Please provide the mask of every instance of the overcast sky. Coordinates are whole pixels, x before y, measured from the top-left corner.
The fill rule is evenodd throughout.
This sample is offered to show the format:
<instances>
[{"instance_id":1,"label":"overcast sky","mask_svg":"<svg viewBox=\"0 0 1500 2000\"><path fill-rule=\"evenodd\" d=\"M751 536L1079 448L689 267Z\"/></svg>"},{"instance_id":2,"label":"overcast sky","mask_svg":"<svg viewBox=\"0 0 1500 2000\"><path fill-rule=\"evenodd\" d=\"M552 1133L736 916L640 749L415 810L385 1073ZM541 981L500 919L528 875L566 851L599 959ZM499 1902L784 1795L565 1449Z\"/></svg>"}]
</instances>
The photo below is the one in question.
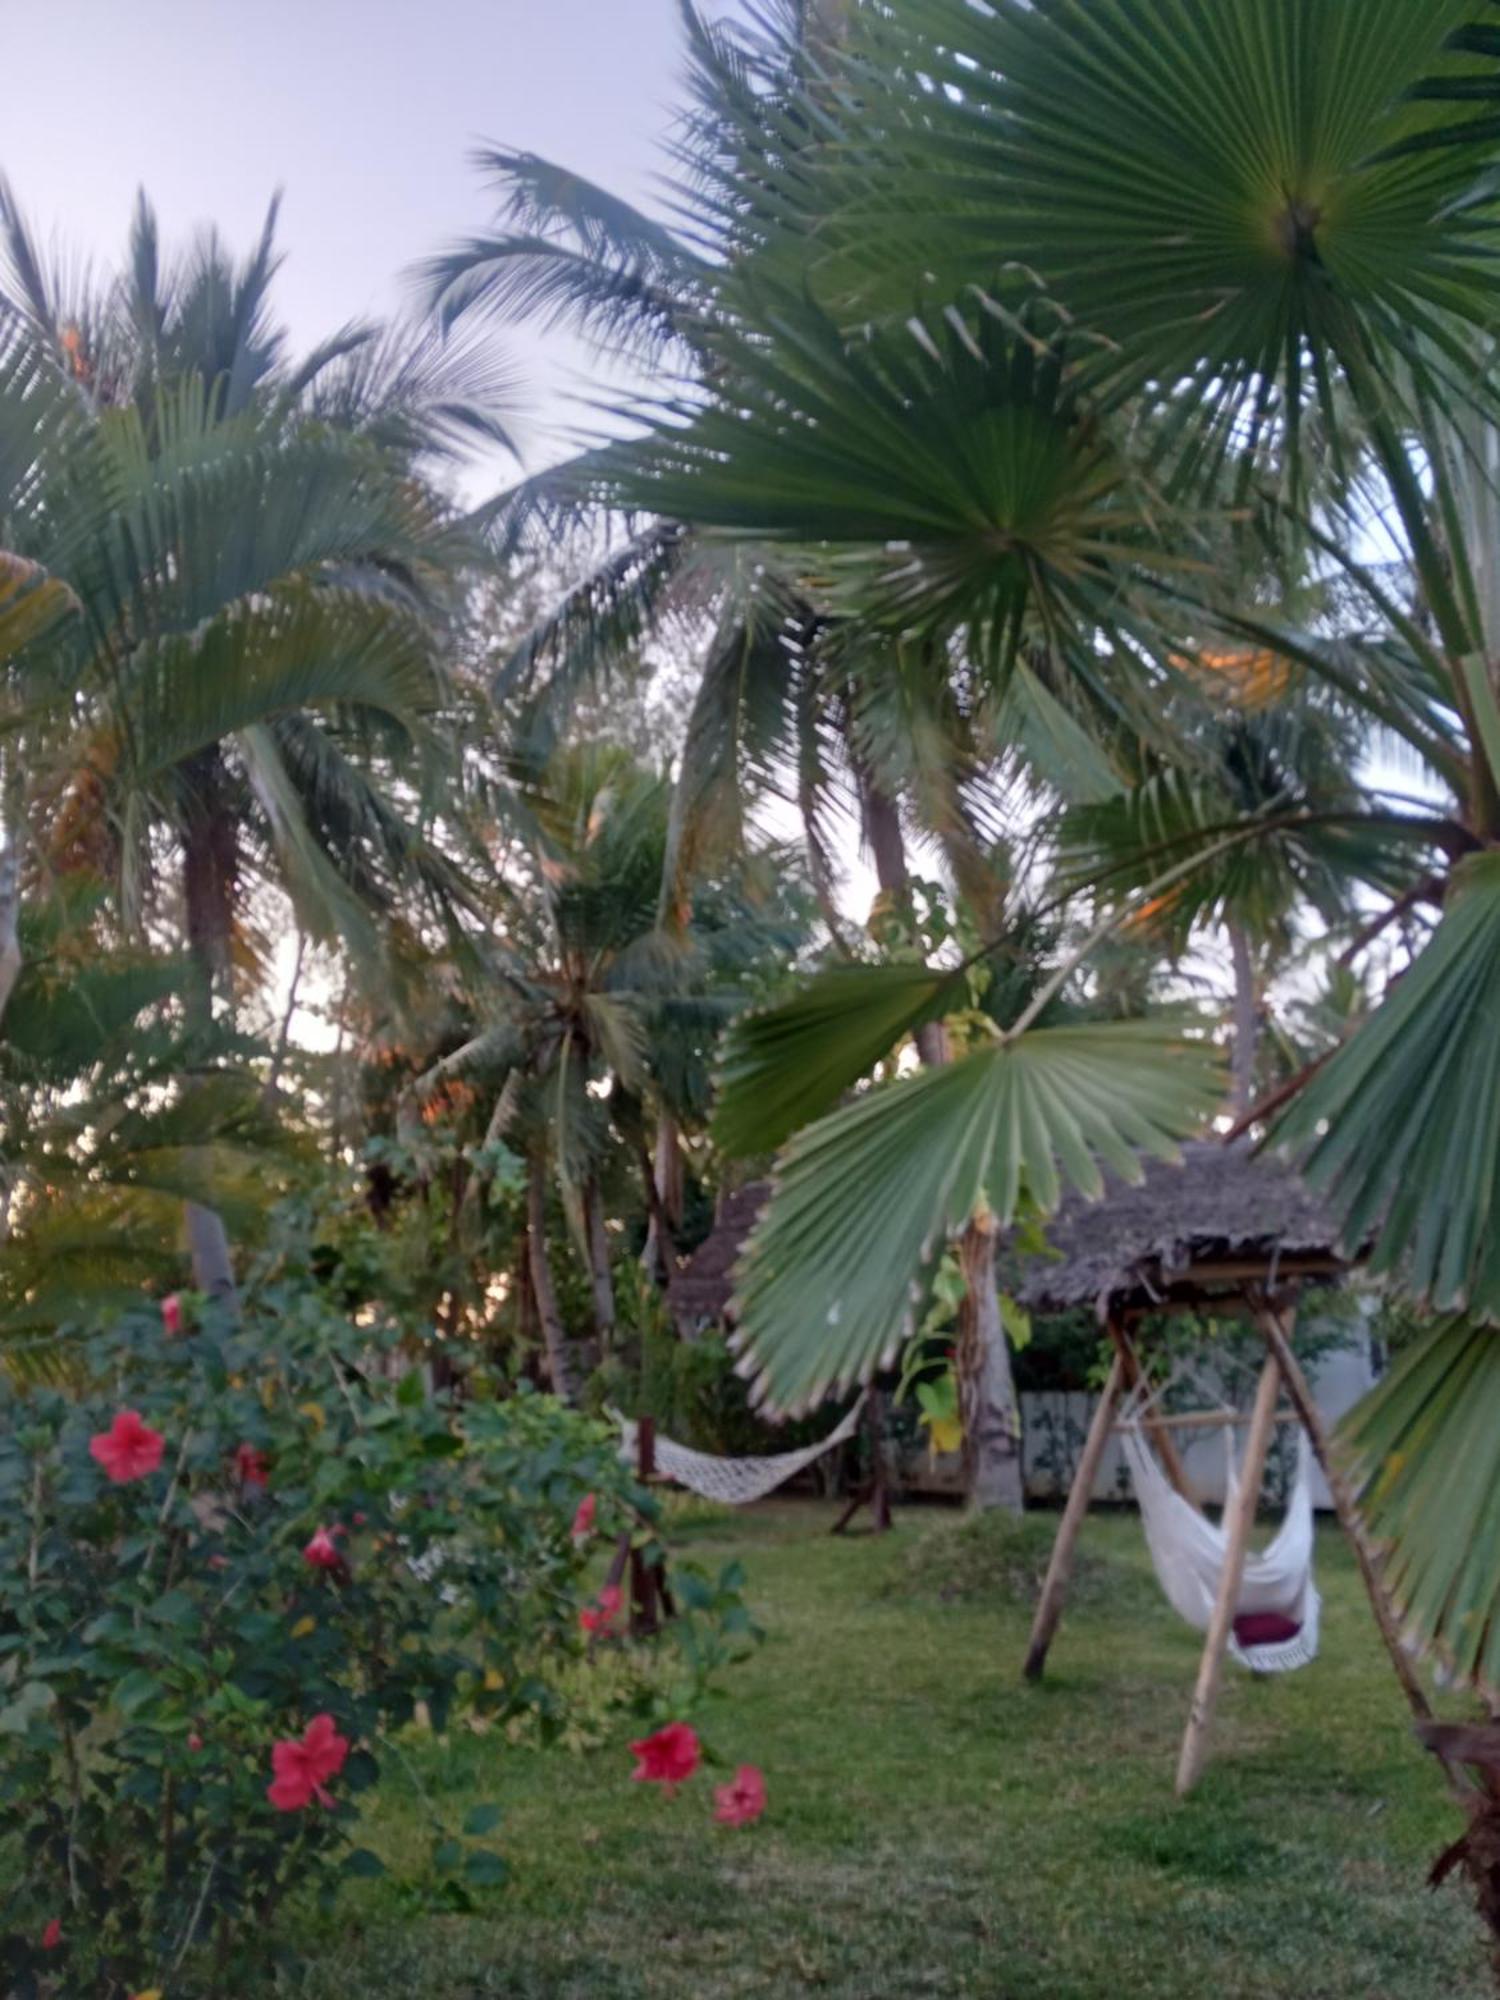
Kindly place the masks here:
<instances>
[{"instance_id":1,"label":"overcast sky","mask_svg":"<svg viewBox=\"0 0 1500 2000\"><path fill-rule=\"evenodd\" d=\"M484 140L539 151L635 200L650 200L659 144L679 95L683 43L675 0L40 0L0 0L0 19L25 46L25 87L13 76L0 129L0 165L38 233L105 261L119 256L137 187L153 196L169 240L180 240L199 222L214 221L238 249L254 240L273 191L284 189L280 239L287 255L277 299L298 347L308 346L349 319L389 311L402 301L404 269L487 219L485 196L469 153ZM568 419L562 392L577 384L581 357L564 342L510 341L530 388L533 449L543 448L537 428Z\"/></svg>"}]
</instances>

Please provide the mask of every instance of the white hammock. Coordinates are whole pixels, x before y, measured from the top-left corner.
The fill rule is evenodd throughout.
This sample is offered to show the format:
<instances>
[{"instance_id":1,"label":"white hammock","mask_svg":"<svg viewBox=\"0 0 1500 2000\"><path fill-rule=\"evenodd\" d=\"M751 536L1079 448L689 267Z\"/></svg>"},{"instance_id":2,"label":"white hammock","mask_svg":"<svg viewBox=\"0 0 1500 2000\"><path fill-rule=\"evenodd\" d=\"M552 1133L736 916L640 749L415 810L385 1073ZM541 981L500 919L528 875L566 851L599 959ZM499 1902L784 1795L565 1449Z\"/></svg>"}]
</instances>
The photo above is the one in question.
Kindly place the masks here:
<instances>
[{"instance_id":1,"label":"white hammock","mask_svg":"<svg viewBox=\"0 0 1500 2000\"><path fill-rule=\"evenodd\" d=\"M856 1432L866 1399L862 1395L831 1433L820 1442L795 1451L768 1456L739 1458L721 1457L696 1451L658 1433L654 1441L655 1471L703 1497L738 1507L760 1500ZM617 1412L612 1413L621 1430L621 1457L634 1467L638 1462L638 1424Z\"/></svg>"},{"instance_id":2,"label":"white hammock","mask_svg":"<svg viewBox=\"0 0 1500 2000\"><path fill-rule=\"evenodd\" d=\"M1278 1615L1300 1627L1293 1637L1247 1646L1231 1635L1228 1652L1240 1665L1260 1673L1289 1672L1310 1664L1318 1655L1320 1599L1312 1573L1314 1527L1309 1456L1298 1433L1296 1473L1283 1524L1263 1552L1246 1556L1236 1608L1236 1618L1268 1613ZM1143 1434L1127 1429L1121 1435L1155 1572L1169 1603L1191 1627L1206 1631L1216 1600L1226 1554L1226 1534L1169 1483ZM1232 1433L1226 1429L1227 1480L1226 1516L1239 1489Z\"/></svg>"}]
</instances>

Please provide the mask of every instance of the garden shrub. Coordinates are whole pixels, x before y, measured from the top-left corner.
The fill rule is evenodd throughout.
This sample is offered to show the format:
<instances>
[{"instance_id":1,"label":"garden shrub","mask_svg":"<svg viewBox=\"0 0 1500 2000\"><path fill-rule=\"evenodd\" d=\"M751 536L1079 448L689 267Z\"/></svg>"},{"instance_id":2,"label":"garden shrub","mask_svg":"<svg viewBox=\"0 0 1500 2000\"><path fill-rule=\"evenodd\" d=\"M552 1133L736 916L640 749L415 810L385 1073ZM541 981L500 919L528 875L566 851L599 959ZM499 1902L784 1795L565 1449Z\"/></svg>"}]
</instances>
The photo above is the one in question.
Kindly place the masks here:
<instances>
[{"instance_id":1,"label":"garden shrub","mask_svg":"<svg viewBox=\"0 0 1500 2000\"><path fill-rule=\"evenodd\" d=\"M897 1555L886 1594L908 1598L1031 1608L1039 1595L1057 1533L1056 1515L1030 1514L1018 1517L998 1508L979 1513L942 1518ZM1104 1601L1115 1607L1152 1604L1151 1583L1142 1568L1082 1546L1078 1549L1069 1593L1073 1610Z\"/></svg>"},{"instance_id":2,"label":"garden shrub","mask_svg":"<svg viewBox=\"0 0 1500 2000\"><path fill-rule=\"evenodd\" d=\"M200 1305L176 1336L155 1308L138 1310L75 1345L77 1379L66 1387L0 1385L0 1880L0 1989L14 1996L222 1993L225 1965L244 1971L287 1898L334 1897L343 1879L382 1870L360 1838L361 1805L415 1717L440 1730L460 1716L557 1733L566 1723L564 1659L579 1659L588 1554L645 1508L603 1427L536 1394L456 1405L396 1369L396 1329L377 1323L354 1327L302 1273L262 1285L240 1322ZM437 1811L425 1894L442 1907L463 1909L505 1872L490 1839L500 1813L482 1806L455 1833ZM746 1623L734 1592L688 1579L691 1600L709 1616L673 1629L680 1668L671 1699L722 1658ZM572 1532L585 1495L595 1494L592 1536Z\"/></svg>"}]
</instances>

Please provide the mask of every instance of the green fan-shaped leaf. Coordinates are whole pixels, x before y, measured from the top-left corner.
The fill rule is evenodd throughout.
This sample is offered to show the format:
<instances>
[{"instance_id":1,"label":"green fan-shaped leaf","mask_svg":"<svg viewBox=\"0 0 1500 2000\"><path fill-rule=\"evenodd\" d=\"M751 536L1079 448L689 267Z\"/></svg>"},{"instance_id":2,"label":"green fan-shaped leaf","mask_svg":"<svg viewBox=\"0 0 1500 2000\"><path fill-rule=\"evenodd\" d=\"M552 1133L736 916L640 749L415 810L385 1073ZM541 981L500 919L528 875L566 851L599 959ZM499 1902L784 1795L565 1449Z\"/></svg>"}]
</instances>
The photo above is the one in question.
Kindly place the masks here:
<instances>
[{"instance_id":1,"label":"green fan-shaped leaf","mask_svg":"<svg viewBox=\"0 0 1500 2000\"><path fill-rule=\"evenodd\" d=\"M1455 871L1448 909L1431 943L1368 1022L1310 1083L1272 1137L1299 1158L1308 1181L1331 1200L1342 1220L1346 1244L1373 1241L1372 1268L1378 1273L1399 1272L1404 1287L1443 1310L1468 1310L1489 1319L1500 1316L1500 954L1500 853L1473 857Z\"/></svg>"},{"instance_id":2,"label":"green fan-shaped leaf","mask_svg":"<svg viewBox=\"0 0 1500 2000\"><path fill-rule=\"evenodd\" d=\"M1457 1319L1434 1327L1402 1359L1387 1379L1346 1418L1340 1438L1359 1483L1361 1508L1368 1526L1386 1550L1383 1576L1409 1634L1434 1649L1456 1676L1491 1691L1500 1686L1500 1337L1489 1327Z\"/></svg>"},{"instance_id":3,"label":"green fan-shaped leaf","mask_svg":"<svg viewBox=\"0 0 1500 2000\"><path fill-rule=\"evenodd\" d=\"M861 137L843 230L850 262L894 301L908 297L915 270L948 285L1018 264L1036 271L1079 322L1100 335L1099 367L1169 393L1193 378L1193 424L1215 423L1222 446L1253 439L1278 392L1292 417L1310 392L1331 408L1333 371L1308 359L1331 355L1366 382L1366 356L1397 353L1428 376L1456 322L1491 323L1497 286L1488 243L1493 220L1491 170L1500 74L1491 40L1467 43L1463 30L1494 15L1483 0L1142 0L1102 6L1091 0L904 0L900 7L855 9L854 57L861 70L847 97Z\"/></svg>"},{"instance_id":4,"label":"green fan-shaped leaf","mask_svg":"<svg viewBox=\"0 0 1500 2000\"><path fill-rule=\"evenodd\" d=\"M1093 1198L1103 1192L1101 1162L1129 1181L1140 1179L1139 1152L1175 1158L1174 1140L1200 1126L1222 1099L1223 1081L1213 1050L1161 1022L1134 1022L1036 1030L945 1067L873 1092L799 1133L782 1159L772 1200L751 1240L739 1283L741 1371L754 1376L756 1399L784 1409L802 1408L892 1362L926 1292L924 1279L942 1245L986 1206L1002 1228L1013 1220L1023 1188L1044 1214L1056 1209L1065 1180Z\"/></svg>"},{"instance_id":5,"label":"green fan-shaped leaf","mask_svg":"<svg viewBox=\"0 0 1500 2000\"><path fill-rule=\"evenodd\" d=\"M729 1032L722 1057L715 1137L729 1153L746 1154L773 1150L799 1128L836 1106L844 1093L888 1056L906 1034L936 1016L953 979L949 972L917 964L853 965L832 966L809 981L789 1002L743 1017Z\"/></svg>"}]
</instances>

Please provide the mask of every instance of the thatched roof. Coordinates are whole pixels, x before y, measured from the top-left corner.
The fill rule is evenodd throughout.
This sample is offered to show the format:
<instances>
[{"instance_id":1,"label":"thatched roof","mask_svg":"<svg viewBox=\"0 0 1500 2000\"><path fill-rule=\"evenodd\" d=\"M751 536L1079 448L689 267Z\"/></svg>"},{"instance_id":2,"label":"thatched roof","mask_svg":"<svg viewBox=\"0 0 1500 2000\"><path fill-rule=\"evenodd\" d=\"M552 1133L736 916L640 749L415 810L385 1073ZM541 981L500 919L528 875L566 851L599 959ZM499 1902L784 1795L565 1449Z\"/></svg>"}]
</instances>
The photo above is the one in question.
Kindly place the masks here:
<instances>
[{"instance_id":1,"label":"thatched roof","mask_svg":"<svg viewBox=\"0 0 1500 2000\"><path fill-rule=\"evenodd\" d=\"M734 1290L733 1270L770 1191L770 1184L762 1180L721 1197L713 1230L693 1255L671 1278L668 1290L669 1305L674 1318L685 1331L705 1321L723 1320Z\"/></svg>"},{"instance_id":2,"label":"thatched roof","mask_svg":"<svg viewBox=\"0 0 1500 2000\"><path fill-rule=\"evenodd\" d=\"M1018 1299L1032 1311L1056 1312L1083 1307L1146 1305L1189 1288L1213 1291L1216 1265L1227 1288L1247 1265L1292 1275L1333 1276L1344 1263L1336 1220L1293 1172L1240 1145L1196 1141L1183 1147L1181 1167L1148 1160L1142 1184L1133 1187L1110 1175L1103 1198L1092 1203L1071 1192L1045 1230L1053 1256L1026 1259L1017 1288Z\"/></svg>"},{"instance_id":3,"label":"thatched roof","mask_svg":"<svg viewBox=\"0 0 1500 2000\"><path fill-rule=\"evenodd\" d=\"M1256 1266L1288 1276L1328 1278L1349 1261L1339 1249L1338 1223L1293 1172L1244 1146L1202 1140L1183 1145L1181 1166L1148 1159L1142 1184L1132 1186L1109 1174L1103 1198L1092 1203L1071 1190L1044 1231L1052 1255L1026 1259L1013 1288L1019 1301L1033 1312L1050 1313L1102 1305L1146 1305L1182 1292L1185 1273L1194 1271L1193 1288L1213 1293L1212 1266ZM684 1330L725 1317L734 1289L734 1268L771 1190L763 1180L723 1197L712 1233L669 1283L672 1316ZM1226 1270L1221 1289L1231 1289L1238 1280Z\"/></svg>"}]
</instances>

